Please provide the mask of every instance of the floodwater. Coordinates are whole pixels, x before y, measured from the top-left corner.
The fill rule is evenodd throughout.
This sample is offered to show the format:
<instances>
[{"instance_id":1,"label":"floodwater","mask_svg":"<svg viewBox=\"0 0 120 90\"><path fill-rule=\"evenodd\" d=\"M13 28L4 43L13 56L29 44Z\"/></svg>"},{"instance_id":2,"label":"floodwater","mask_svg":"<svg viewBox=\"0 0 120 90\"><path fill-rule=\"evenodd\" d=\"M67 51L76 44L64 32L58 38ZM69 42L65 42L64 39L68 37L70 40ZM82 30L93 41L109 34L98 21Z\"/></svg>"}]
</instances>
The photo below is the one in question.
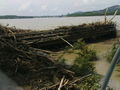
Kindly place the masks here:
<instances>
[{"instance_id":1,"label":"floodwater","mask_svg":"<svg viewBox=\"0 0 120 90\"><path fill-rule=\"evenodd\" d=\"M23 19L0 19L0 24L5 25L9 24L9 26L13 27L11 26L15 26L17 28L26 29L41 30L46 30L53 29L60 26L66 26L75 25L79 25L84 23L88 23L100 21L104 21L104 18L106 17L102 16L90 16L88 17L63 17L59 18L61 17L49 18L39 18ZM120 31L120 21L119 23L120 19L120 16L116 16L113 20L114 21L117 23L117 27ZM109 20L113 17L111 16L109 16L108 15L107 20Z\"/></svg>"},{"instance_id":2,"label":"floodwater","mask_svg":"<svg viewBox=\"0 0 120 90\"><path fill-rule=\"evenodd\" d=\"M111 49L114 43L115 39L111 39L113 40L109 40L102 42L91 44L90 47L94 49L94 51L95 49L97 54L98 60L96 61L94 61L95 67L97 73L103 76L105 76L108 71L109 67L110 67L110 63L105 59L107 59L107 55ZM109 85L112 89L113 87L113 90L120 90L120 69L119 71L120 67L120 66L116 66L112 74L111 78L109 82Z\"/></svg>"},{"instance_id":3,"label":"floodwater","mask_svg":"<svg viewBox=\"0 0 120 90\"><path fill-rule=\"evenodd\" d=\"M17 83L12 80L7 76L6 77L6 73L5 75L0 69L0 90L24 90L16 84Z\"/></svg>"}]
</instances>

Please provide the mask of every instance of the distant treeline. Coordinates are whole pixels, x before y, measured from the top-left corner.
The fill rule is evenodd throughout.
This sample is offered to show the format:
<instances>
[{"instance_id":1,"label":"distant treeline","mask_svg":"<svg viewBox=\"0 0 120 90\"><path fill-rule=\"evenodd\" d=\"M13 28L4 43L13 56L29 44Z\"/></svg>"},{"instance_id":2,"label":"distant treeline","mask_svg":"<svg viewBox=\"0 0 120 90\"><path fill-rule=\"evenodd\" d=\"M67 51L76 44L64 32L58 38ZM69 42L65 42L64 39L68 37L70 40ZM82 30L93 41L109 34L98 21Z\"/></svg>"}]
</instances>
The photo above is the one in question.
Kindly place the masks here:
<instances>
[{"instance_id":1,"label":"distant treeline","mask_svg":"<svg viewBox=\"0 0 120 90\"><path fill-rule=\"evenodd\" d=\"M0 16L0 19L15 19L28 18L35 18L32 16L22 16L10 15L3 15L5 16Z\"/></svg>"},{"instance_id":2,"label":"distant treeline","mask_svg":"<svg viewBox=\"0 0 120 90\"><path fill-rule=\"evenodd\" d=\"M107 13L106 14L109 15L114 15L114 14L117 10L117 14L115 15L120 15L120 5L116 5L114 6L108 7L104 9L100 10L90 11L84 12L80 12L80 11L69 14L65 15L68 16L100 16L105 15L106 10L107 10Z\"/></svg>"},{"instance_id":3,"label":"distant treeline","mask_svg":"<svg viewBox=\"0 0 120 90\"><path fill-rule=\"evenodd\" d=\"M70 16L74 16L72 17L79 16L102 16L106 14L104 13L100 13L102 12L98 13L100 12L87 12L83 13L77 13L65 15L68 16L69 17ZM107 15L114 15L115 12L108 12ZM120 15L120 12L119 12L115 15Z\"/></svg>"},{"instance_id":4,"label":"distant treeline","mask_svg":"<svg viewBox=\"0 0 120 90\"><path fill-rule=\"evenodd\" d=\"M0 16L0 19L23 19L27 18L25 19L30 18L43 18L56 17L63 17L61 16L23 16L11 15L2 15L4 16Z\"/></svg>"},{"instance_id":5,"label":"distant treeline","mask_svg":"<svg viewBox=\"0 0 120 90\"><path fill-rule=\"evenodd\" d=\"M72 13L65 15L61 15L47 16L22 16L12 15L8 15L0 16L0 19L20 19L25 18L23 19L27 18L25 19L30 18L48 18L61 17L70 17L83 16L100 16L105 15L105 13L107 9L107 13L106 14L109 15L115 15L113 14L117 11L116 15L120 15L120 5L116 5L114 6L108 7L104 9L100 10L91 11L83 12L80 11Z\"/></svg>"}]
</instances>

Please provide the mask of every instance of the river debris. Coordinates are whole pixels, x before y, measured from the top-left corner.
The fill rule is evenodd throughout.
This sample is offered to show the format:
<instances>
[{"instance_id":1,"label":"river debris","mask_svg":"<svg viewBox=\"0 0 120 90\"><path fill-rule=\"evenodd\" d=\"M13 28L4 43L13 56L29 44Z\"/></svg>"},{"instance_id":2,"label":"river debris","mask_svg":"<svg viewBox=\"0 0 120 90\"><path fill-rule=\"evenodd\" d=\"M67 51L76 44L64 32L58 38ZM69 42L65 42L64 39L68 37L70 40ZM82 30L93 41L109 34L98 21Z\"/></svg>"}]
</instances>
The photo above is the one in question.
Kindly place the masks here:
<instances>
[{"instance_id":1,"label":"river debris","mask_svg":"<svg viewBox=\"0 0 120 90\"><path fill-rule=\"evenodd\" d=\"M26 44L36 48L37 47L38 49L38 47L43 49L44 47L44 49L51 48L55 48L57 45L58 49L61 45L62 46L66 45L66 41L65 43L62 39L66 40L71 43L75 42L76 41L81 38L84 40L88 41L86 42L91 42L100 40L104 40L104 39L116 37L116 27L115 23L111 22L105 22L107 23L102 22L98 22L96 23L86 24L75 26L66 26L57 28L53 30L41 31L34 31L26 30L28 31L23 30L19 30L11 28L8 29L13 32L17 40L18 41L22 41L26 43Z\"/></svg>"},{"instance_id":2,"label":"river debris","mask_svg":"<svg viewBox=\"0 0 120 90\"><path fill-rule=\"evenodd\" d=\"M44 50L43 51L42 46L49 47L51 47L51 45L58 45L62 42L62 43L66 43L62 40L67 39L65 40L71 41L75 41L80 38L88 38L94 35L96 39L97 34L99 36L110 35L114 36L115 34L115 25L112 23L105 24L97 23L96 25L94 24L75 26L65 27L61 27L54 30L48 31L29 31L31 30L24 31L6 27L2 26L0 26L0 67L3 72L15 81L16 81L18 85L23 86L31 86L31 90L50 90L54 90L58 89L59 90L63 89L67 90L69 89L73 89L77 90L76 85L82 81L86 78L91 76L94 74L88 73L87 75L81 76L76 75L76 73L72 70L66 67L66 65L60 63L55 60L53 59L55 58L50 57L50 54L54 52L50 51ZM61 40L61 38L65 39Z\"/></svg>"}]
</instances>

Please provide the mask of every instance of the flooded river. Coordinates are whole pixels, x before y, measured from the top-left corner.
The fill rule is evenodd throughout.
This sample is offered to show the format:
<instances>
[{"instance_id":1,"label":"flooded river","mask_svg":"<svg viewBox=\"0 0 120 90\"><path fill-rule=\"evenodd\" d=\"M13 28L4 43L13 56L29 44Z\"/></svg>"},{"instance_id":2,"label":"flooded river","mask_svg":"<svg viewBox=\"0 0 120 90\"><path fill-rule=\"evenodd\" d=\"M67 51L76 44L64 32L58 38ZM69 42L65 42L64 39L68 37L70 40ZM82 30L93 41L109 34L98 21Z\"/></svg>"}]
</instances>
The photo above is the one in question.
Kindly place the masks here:
<instances>
[{"instance_id":1,"label":"flooded river","mask_svg":"<svg viewBox=\"0 0 120 90\"><path fill-rule=\"evenodd\" d=\"M0 24L5 25L9 24L9 26L15 26L17 28L27 29L40 30L46 30L53 29L59 26L64 26L77 25L85 23L88 23L100 21L104 21L104 18L106 17L102 16L91 16L87 17L69 17L53 18L39 18L23 19L0 19ZM120 31L120 22L119 22L120 20L120 16L116 16L113 21L114 21L117 23L117 27ZM109 21L112 17L113 16L108 16L107 18Z\"/></svg>"}]
</instances>

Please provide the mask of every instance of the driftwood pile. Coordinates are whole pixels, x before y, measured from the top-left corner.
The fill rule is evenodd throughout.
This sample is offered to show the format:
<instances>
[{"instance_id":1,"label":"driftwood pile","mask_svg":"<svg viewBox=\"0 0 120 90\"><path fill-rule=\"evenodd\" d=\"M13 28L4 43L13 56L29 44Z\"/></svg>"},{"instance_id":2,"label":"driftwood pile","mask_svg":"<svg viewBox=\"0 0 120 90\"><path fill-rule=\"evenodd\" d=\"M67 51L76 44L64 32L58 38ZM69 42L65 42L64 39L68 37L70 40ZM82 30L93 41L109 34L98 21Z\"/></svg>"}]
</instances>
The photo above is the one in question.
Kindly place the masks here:
<instances>
[{"instance_id":1,"label":"driftwood pile","mask_svg":"<svg viewBox=\"0 0 120 90\"><path fill-rule=\"evenodd\" d=\"M26 86L31 86L31 90L36 90L40 89L41 90L52 89L50 88L54 89L58 88L61 80L63 77L64 76L70 80L74 80L73 78L75 73L65 68L64 67L64 66L59 64L54 60L50 57L49 58L50 51L47 51L30 47L24 43L22 42L18 42L16 41L12 31L8 28L1 26L0 31L0 35L2 36L0 39L0 67L3 72L15 81L16 81L17 84L23 87ZM68 84L68 79L65 84L65 82L64 81L64 86L66 85L72 85L73 82L70 81ZM63 85L60 87L61 89L63 86ZM75 82L77 82L76 80ZM6 37L3 37L4 36Z\"/></svg>"},{"instance_id":2,"label":"driftwood pile","mask_svg":"<svg viewBox=\"0 0 120 90\"><path fill-rule=\"evenodd\" d=\"M65 88L74 88L74 84L82 79L83 78L75 78L75 74L74 72L67 69L62 65L58 63L53 59L50 56L49 58L50 51L43 50L36 48L38 49L29 46L23 42L21 41L17 42L16 38L14 33L19 32L19 33L23 33L25 31L21 32L17 31L13 32L10 28L5 28L7 27L0 26L0 37L1 35L0 42L0 68L6 75L12 79L20 86L24 87L28 86L32 87L29 89L34 90L42 90L55 89L55 90L58 88L60 89L64 87ZM61 84L61 81L65 81L63 82ZM14 90L16 90L15 88ZM9 87L10 89L10 86Z\"/></svg>"},{"instance_id":3,"label":"driftwood pile","mask_svg":"<svg viewBox=\"0 0 120 90\"><path fill-rule=\"evenodd\" d=\"M53 89L57 90L56 89L60 90L61 88L68 89L72 89L76 88L74 87L78 82L86 77L91 76L89 75L81 78L78 77L76 78L75 72L70 70L65 67L67 66L62 65L57 62L52 58L48 55L53 52L43 50L38 48L44 47L48 47L51 45L58 45L62 42L63 43L65 42L61 40L61 38L65 38L69 41L75 41L80 38L89 38L92 36L96 37L99 36L109 35L114 36L115 34L115 29L116 31L114 24L102 24L98 24L82 25L78 26L64 27L50 31L43 31L39 32L35 31L26 31L18 30L11 28L0 26L0 66L1 70L5 73L11 78L19 84L17 85L24 86L31 86L31 89L36 90L41 89L39 90ZM33 46L37 45L36 48Z\"/></svg>"},{"instance_id":4,"label":"driftwood pile","mask_svg":"<svg viewBox=\"0 0 120 90\"><path fill-rule=\"evenodd\" d=\"M85 24L76 26L72 26L66 27L68 26L62 27L57 28L53 30L52 30L37 32L34 31L34 32L25 33L21 34L16 34L17 39L21 41L21 40L25 42L25 43L34 47L45 48L45 49L49 47L48 46L52 48L56 46L59 47L61 45L67 44L60 38L63 38L69 42L71 43L81 38L87 41L91 41L101 39L112 38L116 36L116 27L114 23L110 22L106 24L107 23L102 23L98 22L98 23L89 24Z\"/></svg>"},{"instance_id":5,"label":"driftwood pile","mask_svg":"<svg viewBox=\"0 0 120 90\"><path fill-rule=\"evenodd\" d=\"M13 32L13 34L16 38L16 40L21 42L21 41L26 43L26 44L31 46L34 47L47 49L48 48L53 48L57 46L58 47L65 45L67 44L62 40L62 38L66 40L71 43L81 38L89 42L101 39L112 38L116 36L116 27L114 23L112 22L105 23L103 22L104 23L100 22L96 22L98 23L86 24L75 26L71 26L67 27L67 26L57 28L53 30L43 31L32 31L28 30L23 32L23 30L19 30L19 32L17 29L9 28L9 30ZM4 35L3 37L5 37Z\"/></svg>"}]
</instances>

